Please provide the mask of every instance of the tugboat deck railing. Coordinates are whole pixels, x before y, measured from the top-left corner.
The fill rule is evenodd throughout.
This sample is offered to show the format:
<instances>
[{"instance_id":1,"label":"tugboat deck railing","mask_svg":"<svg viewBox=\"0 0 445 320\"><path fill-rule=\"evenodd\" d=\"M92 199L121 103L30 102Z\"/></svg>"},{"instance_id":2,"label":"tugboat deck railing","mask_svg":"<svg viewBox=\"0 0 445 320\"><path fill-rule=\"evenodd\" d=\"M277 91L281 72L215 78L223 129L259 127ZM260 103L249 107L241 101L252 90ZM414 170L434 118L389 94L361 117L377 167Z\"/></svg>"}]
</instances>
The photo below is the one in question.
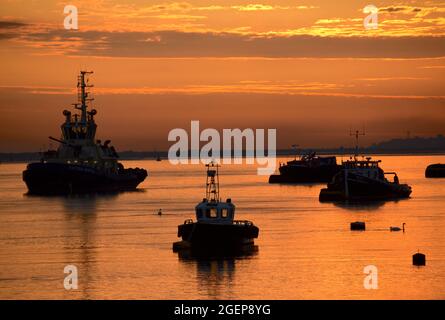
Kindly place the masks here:
<instances>
[{"instance_id":1,"label":"tugboat deck railing","mask_svg":"<svg viewBox=\"0 0 445 320\"><path fill-rule=\"evenodd\" d=\"M246 220L233 220L233 224L236 225L243 226L252 226L253 224L253 222ZM192 219L188 219L184 221L184 225L191 224L195 223L194 222Z\"/></svg>"},{"instance_id":2,"label":"tugboat deck railing","mask_svg":"<svg viewBox=\"0 0 445 320\"><path fill-rule=\"evenodd\" d=\"M241 225L250 226L254 224L250 221L246 220L235 220L234 219L233 224L237 225Z\"/></svg>"}]
</instances>

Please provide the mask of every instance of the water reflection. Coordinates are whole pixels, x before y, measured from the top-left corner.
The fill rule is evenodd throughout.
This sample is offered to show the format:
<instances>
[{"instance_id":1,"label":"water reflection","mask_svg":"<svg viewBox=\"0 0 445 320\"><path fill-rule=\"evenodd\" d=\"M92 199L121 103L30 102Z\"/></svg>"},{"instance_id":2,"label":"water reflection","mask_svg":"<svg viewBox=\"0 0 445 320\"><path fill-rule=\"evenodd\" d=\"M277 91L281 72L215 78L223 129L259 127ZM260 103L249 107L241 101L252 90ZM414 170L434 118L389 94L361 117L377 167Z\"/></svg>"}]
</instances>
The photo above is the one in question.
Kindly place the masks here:
<instances>
[{"instance_id":1,"label":"water reflection","mask_svg":"<svg viewBox=\"0 0 445 320\"><path fill-rule=\"evenodd\" d=\"M187 261L211 260L229 258L243 258L255 256L258 254L259 249L257 245L250 245L227 251L222 251L220 250L212 252L205 251L199 250L187 249L183 249L177 250L178 257L180 261Z\"/></svg>"},{"instance_id":2,"label":"water reflection","mask_svg":"<svg viewBox=\"0 0 445 320\"><path fill-rule=\"evenodd\" d=\"M355 211L359 210L368 211L375 211L379 209L385 205L386 201L344 201L340 202L333 202L333 205L340 208L347 210Z\"/></svg>"},{"instance_id":3,"label":"water reflection","mask_svg":"<svg viewBox=\"0 0 445 320\"><path fill-rule=\"evenodd\" d=\"M281 182L280 181L279 186L295 186L312 187L317 187L326 185L326 183L322 182Z\"/></svg>"},{"instance_id":4,"label":"water reflection","mask_svg":"<svg viewBox=\"0 0 445 320\"><path fill-rule=\"evenodd\" d=\"M343 201L333 202L333 205L340 208L347 210L355 211L359 210L368 211L375 211L380 209L388 203L392 203L396 204L400 201L404 201L409 200L409 198L407 199L403 199L385 200L363 201Z\"/></svg>"},{"instance_id":5,"label":"water reflection","mask_svg":"<svg viewBox=\"0 0 445 320\"><path fill-rule=\"evenodd\" d=\"M111 205L112 201L117 199L119 193L110 193L106 194L84 194L64 196L59 198L64 208L65 213L68 214L68 218L78 216L87 216L89 215L94 216L96 213L98 204L101 202L106 202Z\"/></svg>"},{"instance_id":6,"label":"water reflection","mask_svg":"<svg viewBox=\"0 0 445 320\"><path fill-rule=\"evenodd\" d=\"M206 290L204 295L212 299L225 299L233 295L228 290L235 290L234 285L236 282L235 276L236 267L239 262L251 259L258 254L258 246L254 245L239 251L225 254L219 253L210 255L206 254L193 252L189 250L182 250L178 252L178 257L181 262L195 267L198 290Z\"/></svg>"},{"instance_id":7,"label":"water reflection","mask_svg":"<svg viewBox=\"0 0 445 320\"><path fill-rule=\"evenodd\" d=\"M95 237L95 233L97 229L96 223L98 207L102 201L110 205L117 198L118 194L95 194L93 195L85 194L83 195L72 195L59 198L64 209L66 226L65 229L64 246L66 263L75 265L78 269L79 283L79 291L81 294L81 299L92 299L88 289L92 287L91 283L94 281L94 277L98 275L97 266L97 255L98 241Z\"/></svg>"},{"instance_id":8,"label":"water reflection","mask_svg":"<svg viewBox=\"0 0 445 320\"><path fill-rule=\"evenodd\" d=\"M207 296L217 299L221 297L225 290L232 287L232 283L234 282L236 262L234 258L223 258L225 259L203 260L198 260L196 265L197 269L198 290L206 290Z\"/></svg>"},{"instance_id":9,"label":"water reflection","mask_svg":"<svg viewBox=\"0 0 445 320\"><path fill-rule=\"evenodd\" d=\"M134 190L112 191L101 192L91 193L92 192L65 194L33 194L28 191L22 194L26 197L32 198L51 199L65 199L88 198L114 198L122 194L131 193L144 193L148 190L144 188L138 188Z\"/></svg>"}]
</instances>

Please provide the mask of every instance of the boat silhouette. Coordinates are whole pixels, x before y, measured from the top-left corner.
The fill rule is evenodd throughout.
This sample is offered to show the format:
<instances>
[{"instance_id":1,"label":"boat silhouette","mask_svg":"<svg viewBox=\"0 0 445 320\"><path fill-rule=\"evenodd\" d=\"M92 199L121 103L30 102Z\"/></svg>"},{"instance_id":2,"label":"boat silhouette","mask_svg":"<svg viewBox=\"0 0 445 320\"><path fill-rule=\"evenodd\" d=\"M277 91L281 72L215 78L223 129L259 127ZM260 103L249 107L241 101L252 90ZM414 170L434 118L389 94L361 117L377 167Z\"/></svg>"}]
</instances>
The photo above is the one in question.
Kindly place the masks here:
<instances>
[{"instance_id":1,"label":"boat silhouette","mask_svg":"<svg viewBox=\"0 0 445 320\"><path fill-rule=\"evenodd\" d=\"M197 222L189 219L182 224L178 226L178 237L182 237L182 241L174 243L173 248L175 252L182 250L192 250L195 254L199 252L207 254L226 254L230 255L234 252L242 251L243 248L254 246L254 239L258 237L259 232L259 228L250 221L242 220L234 220L235 212L235 206L229 198L224 203L219 197L219 176L218 169L219 165L211 163L206 165L207 169L206 196L195 208Z\"/></svg>"},{"instance_id":2,"label":"boat silhouette","mask_svg":"<svg viewBox=\"0 0 445 320\"><path fill-rule=\"evenodd\" d=\"M445 164L432 164L428 166L425 171L425 177L428 178L444 178L445 176Z\"/></svg>"},{"instance_id":3,"label":"boat silhouette","mask_svg":"<svg viewBox=\"0 0 445 320\"><path fill-rule=\"evenodd\" d=\"M69 110L64 110L65 121L61 127L62 134L60 139L50 137L50 139L59 143L57 150L50 150L41 154L41 162L29 163L23 174L23 179L27 186L30 194L45 195L102 192L115 192L133 190L148 176L146 169L134 168L124 168L123 164L118 161L119 157L114 147L110 145L111 141L107 140L103 143L99 140L95 140L97 127L94 117L98 114L95 109L88 110L89 104L93 99L89 97L88 88L93 86L88 84L87 76L93 72L81 71L78 80L78 103L74 104L75 110L80 110L80 114L72 114Z\"/></svg>"},{"instance_id":4,"label":"boat silhouette","mask_svg":"<svg viewBox=\"0 0 445 320\"><path fill-rule=\"evenodd\" d=\"M341 166L337 165L336 157L334 156L325 157L317 156L315 152L313 152L302 156L300 159L296 159L289 161L285 164L280 164L279 170L280 174L278 175L271 175L269 179L269 183L319 183L331 181L334 175L340 171Z\"/></svg>"},{"instance_id":5,"label":"boat silhouette","mask_svg":"<svg viewBox=\"0 0 445 320\"><path fill-rule=\"evenodd\" d=\"M380 168L379 164L382 160L372 160L371 156L360 161L356 156L352 159L342 163L342 169L325 188L320 191L319 199L321 202L330 201L339 201L350 200L359 201L380 200L399 199L408 198L412 191L411 187L406 184L400 184L398 176L395 172L385 172ZM393 175L393 181L387 180L386 175Z\"/></svg>"}]
</instances>

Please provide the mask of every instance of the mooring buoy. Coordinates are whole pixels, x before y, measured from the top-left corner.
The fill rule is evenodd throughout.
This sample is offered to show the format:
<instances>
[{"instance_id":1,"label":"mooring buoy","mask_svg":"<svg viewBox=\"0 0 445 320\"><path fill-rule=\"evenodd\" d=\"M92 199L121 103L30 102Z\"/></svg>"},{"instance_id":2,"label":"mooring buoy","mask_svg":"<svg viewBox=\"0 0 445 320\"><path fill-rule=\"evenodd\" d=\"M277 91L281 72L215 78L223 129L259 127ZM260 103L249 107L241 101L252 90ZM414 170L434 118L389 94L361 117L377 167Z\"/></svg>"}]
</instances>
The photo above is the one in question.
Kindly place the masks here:
<instances>
[{"instance_id":1,"label":"mooring buoy","mask_svg":"<svg viewBox=\"0 0 445 320\"><path fill-rule=\"evenodd\" d=\"M361 222L357 221L355 222L351 222L350 227L351 230L356 231L364 231L366 229L366 225L365 222Z\"/></svg>"},{"instance_id":2,"label":"mooring buoy","mask_svg":"<svg viewBox=\"0 0 445 320\"><path fill-rule=\"evenodd\" d=\"M420 253L418 252L412 256L413 264L413 265L418 266L425 266L426 264L426 258L425 254Z\"/></svg>"}]
</instances>

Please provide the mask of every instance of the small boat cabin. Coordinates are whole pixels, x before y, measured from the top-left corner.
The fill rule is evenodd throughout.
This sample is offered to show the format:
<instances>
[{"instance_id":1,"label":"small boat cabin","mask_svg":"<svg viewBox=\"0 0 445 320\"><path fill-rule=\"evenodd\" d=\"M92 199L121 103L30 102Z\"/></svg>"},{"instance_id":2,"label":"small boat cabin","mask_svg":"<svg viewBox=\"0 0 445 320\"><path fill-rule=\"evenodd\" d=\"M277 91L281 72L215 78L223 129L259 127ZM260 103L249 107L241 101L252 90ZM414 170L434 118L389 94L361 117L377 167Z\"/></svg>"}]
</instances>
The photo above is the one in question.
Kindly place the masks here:
<instances>
[{"instance_id":1,"label":"small boat cabin","mask_svg":"<svg viewBox=\"0 0 445 320\"><path fill-rule=\"evenodd\" d=\"M371 160L371 157L368 157L363 160L359 160L355 157L354 160L350 160L342 162L343 169L351 173L369 177L370 178L384 180L384 174L383 170L379 166L380 160Z\"/></svg>"}]
</instances>

